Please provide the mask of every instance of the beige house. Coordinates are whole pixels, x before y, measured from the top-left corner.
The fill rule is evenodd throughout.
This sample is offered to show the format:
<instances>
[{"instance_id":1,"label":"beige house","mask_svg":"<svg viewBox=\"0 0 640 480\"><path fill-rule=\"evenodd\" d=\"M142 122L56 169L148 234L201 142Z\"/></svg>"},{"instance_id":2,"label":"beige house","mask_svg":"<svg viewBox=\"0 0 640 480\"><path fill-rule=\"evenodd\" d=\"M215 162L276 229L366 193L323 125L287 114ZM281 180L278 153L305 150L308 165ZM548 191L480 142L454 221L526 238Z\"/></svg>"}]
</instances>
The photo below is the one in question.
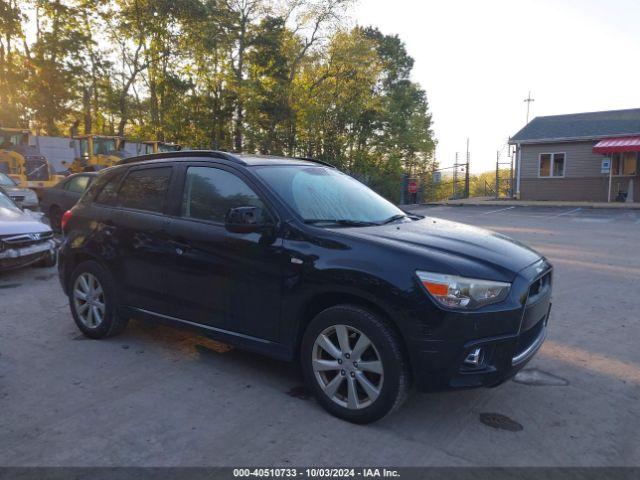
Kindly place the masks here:
<instances>
[{"instance_id":1,"label":"beige house","mask_svg":"<svg viewBox=\"0 0 640 480\"><path fill-rule=\"evenodd\" d=\"M601 202L605 201L640 201L640 177L639 173L640 139L640 109L623 110L537 117L512 137L509 143L516 146L515 196L525 200L565 200Z\"/></svg>"}]
</instances>

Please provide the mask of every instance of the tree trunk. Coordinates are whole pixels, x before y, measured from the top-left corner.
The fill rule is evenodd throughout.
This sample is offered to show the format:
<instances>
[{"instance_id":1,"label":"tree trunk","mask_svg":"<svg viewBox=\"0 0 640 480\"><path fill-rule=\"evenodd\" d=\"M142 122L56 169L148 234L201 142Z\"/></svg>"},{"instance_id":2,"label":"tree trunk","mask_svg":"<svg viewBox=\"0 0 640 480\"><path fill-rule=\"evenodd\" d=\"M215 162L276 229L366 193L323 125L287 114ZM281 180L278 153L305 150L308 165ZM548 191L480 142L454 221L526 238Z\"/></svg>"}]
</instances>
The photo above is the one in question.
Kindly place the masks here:
<instances>
[{"instance_id":1,"label":"tree trunk","mask_svg":"<svg viewBox=\"0 0 640 480\"><path fill-rule=\"evenodd\" d=\"M83 99L84 121L84 133L88 134L92 133L92 124L91 101L91 92L89 87L83 87Z\"/></svg>"},{"instance_id":2,"label":"tree trunk","mask_svg":"<svg viewBox=\"0 0 640 480\"><path fill-rule=\"evenodd\" d=\"M236 72L237 91L235 119L234 120L234 150L241 153L243 146L244 109L243 98L243 91L244 79L243 75L244 63L244 57L246 45L246 29L248 20L247 16L243 14L241 18L240 31L238 42L238 60Z\"/></svg>"}]
</instances>

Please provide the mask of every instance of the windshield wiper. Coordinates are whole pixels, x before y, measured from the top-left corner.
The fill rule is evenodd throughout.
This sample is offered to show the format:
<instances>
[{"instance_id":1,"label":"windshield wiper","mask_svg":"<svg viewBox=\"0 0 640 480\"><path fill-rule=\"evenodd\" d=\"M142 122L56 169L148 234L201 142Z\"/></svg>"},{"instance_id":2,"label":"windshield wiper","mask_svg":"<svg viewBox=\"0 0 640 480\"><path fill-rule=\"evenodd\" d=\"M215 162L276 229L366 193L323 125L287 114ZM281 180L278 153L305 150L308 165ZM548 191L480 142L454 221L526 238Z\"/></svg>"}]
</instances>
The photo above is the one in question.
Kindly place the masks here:
<instances>
[{"instance_id":1,"label":"windshield wiper","mask_svg":"<svg viewBox=\"0 0 640 480\"><path fill-rule=\"evenodd\" d=\"M397 214L388 218L380 223L382 225L388 224L393 222L404 218L408 218L408 216L404 214Z\"/></svg>"},{"instance_id":2,"label":"windshield wiper","mask_svg":"<svg viewBox=\"0 0 640 480\"><path fill-rule=\"evenodd\" d=\"M307 219L303 221L307 224L312 224L312 225L325 223L328 224L335 224L345 226L369 226L380 225L375 222L363 221L347 219Z\"/></svg>"},{"instance_id":3,"label":"windshield wiper","mask_svg":"<svg viewBox=\"0 0 640 480\"><path fill-rule=\"evenodd\" d=\"M46 166L46 164L43 164L41 165L30 172L27 173L27 176L31 176L33 175Z\"/></svg>"}]
</instances>

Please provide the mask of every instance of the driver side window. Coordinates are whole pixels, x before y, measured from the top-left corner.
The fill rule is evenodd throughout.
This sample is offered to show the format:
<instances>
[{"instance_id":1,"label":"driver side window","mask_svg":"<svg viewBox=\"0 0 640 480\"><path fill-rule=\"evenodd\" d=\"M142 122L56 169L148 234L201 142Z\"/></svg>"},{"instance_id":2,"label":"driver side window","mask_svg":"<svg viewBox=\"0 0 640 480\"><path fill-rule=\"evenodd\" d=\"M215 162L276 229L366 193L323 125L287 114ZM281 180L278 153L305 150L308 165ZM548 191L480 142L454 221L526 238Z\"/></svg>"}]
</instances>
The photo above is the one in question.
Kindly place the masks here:
<instances>
[{"instance_id":1,"label":"driver side window","mask_svg":"<svg viewBox=\"0 0 640 480\"><path fill-rule=\"evenodd\" d=\"M232 208L247 206L254 206L264 209L264 204L257 195L245 182L235 175L222 169L210 167L189 167L186 176L181 212L182 217L202 220L220 223L224 223L227 212Z\"/></svg>"}]
</instances>

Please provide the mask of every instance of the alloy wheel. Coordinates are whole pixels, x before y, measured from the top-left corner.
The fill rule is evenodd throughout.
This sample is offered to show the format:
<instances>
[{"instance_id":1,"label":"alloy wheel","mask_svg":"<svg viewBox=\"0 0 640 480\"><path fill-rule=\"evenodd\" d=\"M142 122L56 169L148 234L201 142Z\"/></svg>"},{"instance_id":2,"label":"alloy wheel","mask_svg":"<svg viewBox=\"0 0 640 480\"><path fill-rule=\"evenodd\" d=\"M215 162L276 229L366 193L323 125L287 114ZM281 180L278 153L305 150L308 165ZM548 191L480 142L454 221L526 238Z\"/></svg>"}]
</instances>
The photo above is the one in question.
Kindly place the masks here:
<instances>
[{"instance_id":1,"label":"alloy wheel","mask_svg":"<svg viewBox=\"0 0 640 480\"><path fill-rule=\"evenodd\" d=\"M384 377L383 365L379 354L373 343L364 333L353 327L346 325L334 325L322 331L317 337L314 343L312 353L312 366L315 377L324 394L337 404L343 407L356 410L364 408L372 404L381 393Z\"/></svg>"},{"instance_id":2,"label":"alloy wheel","mask_svg":"<svg viewBox=\"0 0 640 480\"><path fill-rule=\"evenodd\" d=\"M73 290L73 299L76 312L81 322L87 327L93 329L98 327L103 321L105 314L105 299L103 289L97 277L90 273L85 272L78 276L75 282Z\"/></svg>"}]
</instances>

